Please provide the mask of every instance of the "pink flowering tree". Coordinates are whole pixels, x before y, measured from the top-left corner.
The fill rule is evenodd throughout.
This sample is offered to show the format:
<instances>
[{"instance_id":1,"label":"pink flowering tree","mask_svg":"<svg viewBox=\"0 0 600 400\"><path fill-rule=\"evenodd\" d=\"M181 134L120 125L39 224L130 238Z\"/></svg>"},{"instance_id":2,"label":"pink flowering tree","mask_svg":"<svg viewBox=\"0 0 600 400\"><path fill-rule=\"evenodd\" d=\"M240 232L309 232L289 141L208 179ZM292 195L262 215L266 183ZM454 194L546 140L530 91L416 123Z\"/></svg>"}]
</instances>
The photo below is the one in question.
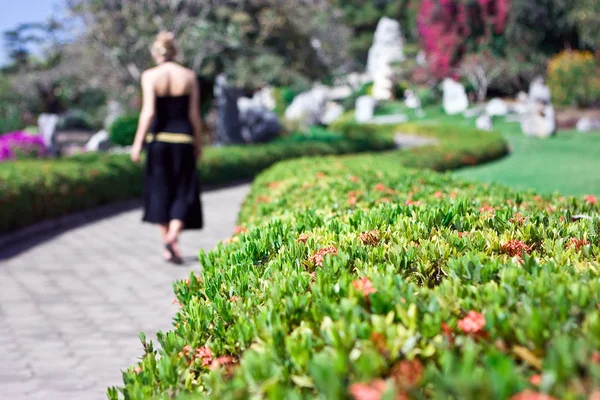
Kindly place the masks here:
<instances>
[{"instance_id":1,"label":"pink flowering tree","mask_svg":"<svg viewBox=\"0 0 600 400\"><path fill-rule=\"evenodd\" d=\"M432 75L441 78L451 76L454 68L460 61L464 53L489 48L494 49L498 38L504 34L510 6L510 0L422 0L417 21L419 34L424 48L428 55Z\"/></svg>"}]
</instances>

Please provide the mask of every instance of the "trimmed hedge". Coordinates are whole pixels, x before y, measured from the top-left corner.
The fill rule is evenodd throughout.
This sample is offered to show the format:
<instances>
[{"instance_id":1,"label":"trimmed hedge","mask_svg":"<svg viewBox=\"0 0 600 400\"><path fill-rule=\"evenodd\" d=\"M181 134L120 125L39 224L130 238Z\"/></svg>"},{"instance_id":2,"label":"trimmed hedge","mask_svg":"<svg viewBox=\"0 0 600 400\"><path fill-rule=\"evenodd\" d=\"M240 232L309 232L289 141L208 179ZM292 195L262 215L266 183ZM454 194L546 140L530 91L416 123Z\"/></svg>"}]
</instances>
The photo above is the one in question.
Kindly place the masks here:
<instances>
[{"instance_id":1,"label":"trimmed hedge","mask_svg":"<svg viewBox=\"0 0 600 400\"><path fill-rule=\"evenodd\" d=\"M25 160L0 164L0 233L10 232L34 223L108 203L139 197L142 193L142 167L132 163L127 155L87 154L64 159L52 160ZM390 137L382 135L356 137L350 140L338 135L337 140L330 135L322 140L317 136L312 140L297 142L276 141L267 144L216 148L207 148L199 165L199 175L204 184L223 184L253 177L259 172L281 160L311 155L341 154L385 150L394 147Z\"/></svg>"},{"instance_id":2,"label":"trimmed hedge","mask_svg":"<svg viewBox=\"0 0 600 400\"><path fill-rule=\"evenodd\" d=\"M376 155L312 158L280 163L258 177L240 215L239 234L209 253L199 252L203 272L173 284L180 309L174 320L174 330L157 336L162 350L157 351L142 337L146 351L140 363L124 372L124 388L108 390L109 398L207 398L447 399L506 399L545 398L584 399L600 386L600 263L600 219L597 198L541 197L496 186L466 183L446 175L400 167L401 152ZM430 159L430 166L446 168L446 158ZM538 392L547 392L556 397L535 397ZM589 216L573 223L576 213Z\"/></svg>"}]
</instances>

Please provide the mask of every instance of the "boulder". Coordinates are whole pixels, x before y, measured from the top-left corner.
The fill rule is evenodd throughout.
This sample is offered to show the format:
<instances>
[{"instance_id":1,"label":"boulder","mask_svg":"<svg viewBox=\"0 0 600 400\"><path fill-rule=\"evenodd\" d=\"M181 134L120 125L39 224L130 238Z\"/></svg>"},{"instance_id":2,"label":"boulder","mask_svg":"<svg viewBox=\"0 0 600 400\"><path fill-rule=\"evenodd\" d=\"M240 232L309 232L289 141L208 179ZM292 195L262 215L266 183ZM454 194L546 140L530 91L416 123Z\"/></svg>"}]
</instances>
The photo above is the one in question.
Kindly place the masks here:
<instances>
[{"instance_id":1,"label":"boulder","mask_svg":"<svg viewBox=\"0 0 600 400\"><path fill-rule=\"evenodd\" d=\"M344 107L337 103L333 102L328 102L325 108L325 112L322 118L322 123L328 125L332 123L339 118L344 114Z\"/></svg>"},{"instance_id":2,"label":"boulder","mask_svg":"<svg viewBox=\"0 0 600 400\"><path fill-rule=\"evenodd\" d=\"M551 104L533 103L530 103L528 112L522 115L521 122L521 129L526 136L545 138L554 135L556 132L557 127L554 108Z\"/></svg>"},{"instance_id":3,"label":"boulder","mask_svg":"<svg viewBox=\"0 0 600 400\"><path fill-rule=\"evenodd\" d=\"M443 82L443 107L446 113L450 115L455 115L463 112L468 109L469 103L465 88L463 85L447 77Z\"/></svg>"},{"instance_id":4,"label":"boulder","mask_svg":"<svg viewBox=\"0 0 600 400\"><path fill-rule=\"evenodd\" d=\"M404 40L402 36L399 22L384 16L379 22L375 31L373 43L368 53L367 72L370 77L373 81L373 94L376 99L381 100L388 100L392 98L392 70L391 65L395 62L399 62L404 60Z\"/></svg>"},{"instance_id":5,"label":"boulder","mask_svg":"<svg viewBox=\"0 0 600 400\"><path fill-rule=\"evenodd\" d=\"M577 123L576 127L577 131L583 133L593 131L600 131L600 119L596 119L589 117L585 117L581 119Z\"/></svg>"},{"instance_id":6,"label":"boulder","mask_svg":"<svg viewBox=\"0 0 600 400\"><path fill-rule=\"evenodd\" d=\"M484 114L479 117L478 117L476 121L476 125L477 129L487 131L491 131L493 128L492 118L489 114Z\"/></svg>"},{"instance_id":7,"label":"boulder","mask_svg":"<svg viewBox=\"0 0 600 400\"><path fill-rule=\"evenodd\" d=\"M404 104L410 109L420 109L421 107L421 102L419 98L414 92L413 90L409 89L408 88L405 92L404 97Z\"/></svg>"},{"instance_id":8,"label":"boulder","mask_svg":"<svg viewBox=\"0 0 600 400\"><path fill-rule=\"evenodd\" d=\"M320 86L315 86L310 91L302 93L296 96L285 112L285 118L290 121L297 121L304 125L317 125L322 123L322 116L324 115L327 96L327 88Z\"/></svg>"},{"instance_id":9,"label":"boulder","mask_svg":"<svg viewBox=\"0 0 600 400\"><path fill-rule=\"evenodd\" d=\"M87 152L108 151L111 146L109 135L106 130L101 130L92 136L89 140L85 145L85 149Z\"/></svg>"},{"instance_id":10,"label":"boulder","mask_svg":"<svg viewBox=\"0 0 600 400\"><path fill-rule=\"evenodd\" d=\"M527 112L529 107L528 105L529 101L528 94L522 91L518 93L516 101L511 105L511 110L509 110L518 114L523 114Z\"/></svg>"},{"instance_id":11,"label":"boulder","mask_svg":"<svg viewBox=\"0 0 600 400\"><path fill-rule=\"evenodd\" d=\"M486 107L486 114L490 116L504 116L508 114L509 110L506 102L501 99L496 98L489 101Z\"/></svg>"},{"instance_id":12,"label":"boulder","mask_svg":"<svg viewBox=\"0 0 600 400\"><path fill-rule=\"evenodd\" d=\"M373 117L375 109L377 102L373 97L369 96L362 96L357 99L356 103L355 112L355 117L356 121L360 123L364 123L370 121Z\"/></svg>"},{"instance_id":13,"label":"boulder","mask_svg":"<svg viewBox=\"0 0 600 400\"><path fill-rule=\"evenodd\" d=\"M241 134L244 140L251 143L265 142L278 136L281 130L281 126L278 119L277 115L272 111L267 108L268 104L261 101L261 98L255 95L253 98L242 97L238 99L237 104L239 112L239 119L241 127Z\"/></svg>"},{"instance_id":14,"label":"boulder","mask_svg":"<svg viewBox=\"0 0 600 400\"><path fill-rule=\"evenodd\" d=\"M545 85L543 77L539 76L532 81L529 89L529 93L528 97L530 101L538 103L547 104L551 102L551 93L549 87Z\"/></svg>"}]
</instances>

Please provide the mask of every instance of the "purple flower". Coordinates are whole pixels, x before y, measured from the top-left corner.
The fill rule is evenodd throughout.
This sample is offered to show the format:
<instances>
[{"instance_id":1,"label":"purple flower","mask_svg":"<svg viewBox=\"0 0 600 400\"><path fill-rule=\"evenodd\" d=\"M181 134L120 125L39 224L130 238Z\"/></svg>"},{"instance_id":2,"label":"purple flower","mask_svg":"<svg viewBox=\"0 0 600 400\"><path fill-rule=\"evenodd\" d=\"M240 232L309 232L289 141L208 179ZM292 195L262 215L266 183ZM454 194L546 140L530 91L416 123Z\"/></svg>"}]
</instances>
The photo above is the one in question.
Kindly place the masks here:
<instances>
[{"instance_id":1,"label":"purple flower","mask_svg":"<svg viewBox=\"0 0 600 400\"><path fill-rule=\"evenodd\" d=\"M0 135L0 162L8 160L12 160L23 157L41 157L47 155L47 150L41 137L28 134L20 131Z\"/></svg>"}]
</instances>

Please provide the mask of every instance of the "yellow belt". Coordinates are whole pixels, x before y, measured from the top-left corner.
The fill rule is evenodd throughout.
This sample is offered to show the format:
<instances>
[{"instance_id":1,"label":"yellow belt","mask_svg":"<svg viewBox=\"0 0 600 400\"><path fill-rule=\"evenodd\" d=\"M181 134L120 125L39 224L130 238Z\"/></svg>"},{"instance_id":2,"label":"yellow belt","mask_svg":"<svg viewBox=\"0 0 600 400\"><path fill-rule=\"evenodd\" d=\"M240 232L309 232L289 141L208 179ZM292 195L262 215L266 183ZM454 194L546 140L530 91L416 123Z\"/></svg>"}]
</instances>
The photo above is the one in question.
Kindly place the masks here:
<instances>
[{"instance_id":1,"label":"yellow belt","mask_svg":"<svg viewBox=\"0 0 600 400\"><path fill-rule=\"evenodd\" d=\"M146 142L150 143L151 142L156 141L172 143L194 144L194 137L190 135L186 134L178 133L172 133L161 132L154 134L149 134L146 138Z\"/></svg>"}]
</instances>

